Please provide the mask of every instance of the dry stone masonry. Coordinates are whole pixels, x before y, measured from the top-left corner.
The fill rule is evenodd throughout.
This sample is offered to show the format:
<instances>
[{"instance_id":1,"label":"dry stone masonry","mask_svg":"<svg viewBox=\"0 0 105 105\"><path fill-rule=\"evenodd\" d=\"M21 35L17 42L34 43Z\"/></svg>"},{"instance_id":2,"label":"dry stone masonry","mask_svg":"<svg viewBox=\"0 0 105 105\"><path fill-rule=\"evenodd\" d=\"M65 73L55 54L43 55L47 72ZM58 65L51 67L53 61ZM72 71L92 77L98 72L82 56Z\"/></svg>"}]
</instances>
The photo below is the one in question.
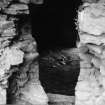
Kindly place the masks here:
<instances>
[{"instance_id":1,"label":"dry stone masonry","mask_svg":"<svg viewBox=\"0 0 105 105\"><path fill-rule=\"evenodd\" d=\"M80 59L80 72L75 90L75 105L105 105L105 1L103 0L96 3L87 3L83 4L82 9L78 11L78 31L80 40L77 46L78 46Z\"/></svg>"},{"instance_id":2,"label":"dry stone masonry","mask_svg":"<svg viewBox=\"0 0 105 105\"><path fill-rule=\"evenodd\" d=\"M25 23L22 27L18 27L21 26L17 23L21 20L20 19L19 17L29 17L29 10L28 3L31 3L40 4L44 2L41 0L0 0L0 105L10 104L29 105L47 105L48 99L41 84L39 80L39 71L38 62L37 58L39 54L38 53L36 47L37 43L36 42L32 36L31 29L29 23L25 22L23 23Z\"/></svg>"}]
</instances>

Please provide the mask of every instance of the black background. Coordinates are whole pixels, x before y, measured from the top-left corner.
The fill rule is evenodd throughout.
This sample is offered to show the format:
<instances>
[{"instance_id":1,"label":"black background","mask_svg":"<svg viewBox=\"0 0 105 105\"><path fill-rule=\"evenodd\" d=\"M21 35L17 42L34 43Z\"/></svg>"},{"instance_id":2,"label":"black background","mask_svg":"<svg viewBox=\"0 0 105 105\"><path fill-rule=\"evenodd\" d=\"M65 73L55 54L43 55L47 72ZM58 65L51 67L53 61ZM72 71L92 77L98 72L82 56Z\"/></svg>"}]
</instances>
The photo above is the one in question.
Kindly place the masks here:
<instances>
[{"instance_id":1,"label":"black background","mask_svg":"<svg viewBox=\"0 0 105 105\"><path fill-rule=\"evenodd\" d=\"M57 1L51 0L44 0L44 4L42 5L40 5L30 4L30 9L32 20L32 27L33 35L35 38L38 44L38 50L42 52L46 50L47 50L59 47L64 48L71 48L76 46L77 35L77 31L74 29L76 28L75 24L75 20L77 15L76 11L78 7L80 4L80 2L76 0L55 0Z\"/></svg>"}]
</instances>

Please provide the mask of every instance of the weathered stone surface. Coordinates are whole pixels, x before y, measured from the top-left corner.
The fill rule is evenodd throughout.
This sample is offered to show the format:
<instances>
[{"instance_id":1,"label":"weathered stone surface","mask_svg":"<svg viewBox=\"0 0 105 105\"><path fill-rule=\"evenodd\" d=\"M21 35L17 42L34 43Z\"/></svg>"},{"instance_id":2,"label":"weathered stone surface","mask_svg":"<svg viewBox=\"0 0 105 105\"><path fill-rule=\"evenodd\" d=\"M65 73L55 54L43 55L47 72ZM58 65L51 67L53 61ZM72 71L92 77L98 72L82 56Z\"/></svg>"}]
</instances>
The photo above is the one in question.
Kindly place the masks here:
<instances>
[{"instance_id":1,"label":"weathered stone surface","mask_svg":"<svg viewBox=\"0 0 105 105\"><path fill-rule=\"evenodd\" d=\"M80 37L81 43L85 43L83 44L89 43L93 43L97 45L99 45L103 43L104 45L105 41L105 36L100 37L102 36L97 37L93 35L92 35L82 34L84 35L80 35Z\"/></svg>"},{"instance_id":2,"label":"weathered stone surface","mask_svg":"<svg viewBox=\"0 0 105 105\"><path fill-rule=\"evenodd\" d=\"M47 105L48 99L48 98L43 88L40 83L39 78L39 69L38 62L37 58L39 54L38 54L36 46L36 42L32 36L31 31L29 24L28 25L27 33L24 25L24 28L19 25L19 21L22 25L23 23L20 22L22 16L24 15L27 16L23 19L25 19L29 16L26 14L29 14L29 9L27 3L30 1L26 0L27 1L21 0L21 2L12 0L1 0L0 3L0 62L0 87L1 91L0 92L0 104L16 104L29 105L28 103L30 103L30 105L33 105L36 103L38 105ZM34 91L34 95L33 93Z\"/></svg>"},{"instance_id":3,"label":"weathered stone surface","mask_svg":"<svg viewBox=\"0 0 105 105\"><path fill-rule=\"evenodd\" d=\"M4 12L8 14L14 14L12 15L23 14L29 14L28 5L24 4L15 4L11 5L8 9L7 7Z\"/></svg>"},{"instance_id":4,"label":"weathered stone surface","mask_svg":"<svg viewBox=\"0 0 105 105\"><path fill-rule=\"evenodd\" d=\"M36 83L30 83L25 85L27 85L28 86L24 86L26 87L21 90L21 94L24 96L21 96L21 99L26 100L28 100L28 102L34 105L34 103L37 105L37 104L40 105L44 105L48 104L45 102L48 102L48 100L47 96L44 91L41 85Z\"/></svg>"},{"instance_id":5,"label":"weathered stone surface","mask_svg":"<svg viewBox=\"0 0 105 105\"><path fill-rule=\"evenodd\" d=\"M39 79L39 68L37 60L38 54L37 50L36 49L36 43L34 39L32 37L30 33L25 34L23 33L24 35L20 37L18 41L14 45L14 46L20 48L24 53L25 51L24 56L24 60L22 64L18 67L17 68L17 72L16 72L12 75L16 77L13 79L11 85L10 83L10 88L9 92L15 99L16 100L18 99L23 100L27 102L27 101L32 104L36 103L37 104L42 105L47 104L48 100L47 96L44 91L44 90L41 85ZM16 104L19 102L15 101L15 103L12 99L12 104ZM12 85L13 89L11 87ZM18 85L15 85L16 84Z\"/></svg>"},{"instance_id":6,"label":"weathered stone surface","mask_svg":"<svg viewBox=\"0 0 105 105\"><path fill-rule=\"evenodd\" d=\"M88 49L93 51L99 54L103 53L102 52L102 46L100 46L93 44L87 44L85 45L89 48Z\"/></svg>"},{"instance_id":7,"label":"weathered stone surface","mask_svg":"<svg viewBox=\"0 0 105 105\"><path fill-rule=\"evenodd\" d=\"M8 88L7 81L8 83L8 78L9 78L12 72L10 71L9 73L10 67L11 69L12 62L8 61L14 59L14 55L13 57L11 53L11 57L12 58L8 58L10 57L8 52L10 51L10 52L12 51L12 47L13 47L12 45L10 50L9 44L10 44L9 40L11 37L11 39L16 35L15 32L16 31L11 31L12 27L13 29L14 23L14 22L10 20L9 22L6 17L7 16L3 16L1 13L0 18L1 18L0 21L1 24L0 29L1 33L0 42L1 46L0 44L0 56L1 54L0 59L1 63L0 64L0 72L1 70L0 75L0 88L3 90L0 92L4 92L1 94L0 103L1 104L6 104L7 97L6 96L7 93L6 90ZM19 62L17 62L17 59L16 57L15 62L13 62L15 66L16 63L19 64L21 63L20 59L18 59ZM10 21L12 24L13 25L7 25ZM14 52L17 53L18 53L18 51ZM23 56L20 57L22 57L21 59L23 59ZM6 34L3 33L6 32ZM4 27L5 25L5 29ZM9 30L10 28L10 32Z\"/></svg>"},{"instance_id":8,"label":"weathered stone surface","mask_svg":"<svg viewBox=\"0 0 105 105\"><path fill-rule=\"evenodd\" d=\"M104 8L104 4L92 4L91 3L90 8L85 9L84 11L79 14L83 15L79 17L83 17L79 19L82 19L80 20L81 22L80 29L84 31L89 33L90 34L99 35L103 33L104 32L105 24L104 26L105 19L104 15L103 17L104 13L105 13ZM102 16L100 16L101 14Z\"/></svg>"},{"instance_id":9,"label":"weathered stone surface","mask_svg":"<svg viewBox=\"0 0 105 105\"><path fill-rule=\"evenodd\" d=\"M6 93L6 89L4 89L0 87L0 104L3 105L4 104L5 105L6 103L6 98L7 100L6 96L7 94Z\"/></svg>"},{"instance_id":10,"label":"weathered stone surface","mask_svg":"<svg viewBox=\"0 0 105 105\"><path fill-rule=\"evenodd\" d=\"M95 3L86 5L89 6L83 10L79 15L79 19L80 19L81 17L81 21L79 20L80 24L79 25L79 26L81 33L79 33L80 39L80 43L78 47L80 51L79 54L81 60L82 58L82 61L80 61L80 75L79 75L77 84L75 90L76 100L75 105L104 105L105 103L104 95L103 95L105 92L105 62L104 53L105 35L105 29L104 31L105 26L104 21L105 23L105 11L102 9L105 9L103 2L99 3ZM85 46L89 49L87 50L81 50L85 48L82 47ZM83 31L87 33L88 34L84 34L82 33ZM91 60L90 58L89 54L90 56L91 54ZM88 67L90 65L93 67ZM87 55L88 53L88 57Z\"/></svg>"}]
</instances>

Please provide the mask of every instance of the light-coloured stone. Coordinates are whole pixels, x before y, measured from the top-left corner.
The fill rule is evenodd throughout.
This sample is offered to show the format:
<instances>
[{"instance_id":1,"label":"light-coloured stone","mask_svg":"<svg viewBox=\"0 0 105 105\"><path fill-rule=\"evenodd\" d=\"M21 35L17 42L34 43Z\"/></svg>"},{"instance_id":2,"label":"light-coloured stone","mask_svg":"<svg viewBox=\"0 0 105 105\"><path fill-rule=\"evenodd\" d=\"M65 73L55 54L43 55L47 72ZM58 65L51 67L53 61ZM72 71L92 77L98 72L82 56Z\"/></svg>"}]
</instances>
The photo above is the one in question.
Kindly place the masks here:
<instances>
[{"instance_id":1,"label":"light-coloured stone","mask_svg":"<svg viewBox=\"0 0 105 105\"><path fill-rule=\"evenodd\" d=\"M93 18L92 16L93 14L97 16L97 17L101 14L102 14L101 8L100 10L99 8L101 7L96 6L98 7L96 10L95 6L90 6L93 8L88 8L84 10L84 11L79 14L83 16L79 16L83 18L80 18L81 24L82 24L80 28L82 30L89 33L90 34L99 35L103 32L105 32L104 30L105 26L104 22L105 24L105 17Z\"/></svg>"},{"instance_id":2,"label":"light-coloured stone","mask_svg":"<svg viewBox=\"0 0 105 105\"><path fill-rule=\"evenodd\" d=\"M90 69L82 69L81 67L81 71L78 78L78 81L88 80L89 78L90 70L92 69L88 68Z\"/></svg>"},{"instance_id":3,"label":"light-coloured stone","mask_svg":"<svg viewBox=\"0 0 105 105\"><path fill-rule=\"evenodd\" d=\"M93 57L91 61L92 64L93 62L93 64L96 68L100 68L101 63L101 59L97 57Z\"/></svg>"},{"instance_id":4,"label":"light-coloured stone","mask_svg":"<svg viewBox=\"0 0 105 105\"><path fill-rule=\"evenodd\" d=\"M91 89L89 85L90 85L88 81L79 81L77 84L76 88L74 89L77 90L82 91L85 92L83 91L87 92L91 92Z\"/></svg>"},{"instance_id":5,"label":"light-coloured stone","mask_svg":"<svg viewBox=\"0 0 105 105\"><path fill-rule=\"evenodd\" d=\"M105 90L105 59L104 61L105 55L104 47L105 43L105 6L103 6L102 1L101 3L97 3L85 5L84 10L80 12L79 13L78 17L79 21L79 32L80 42L79 46L76 46L81 50L79 53L80 59L83 61L80 61L80 73L79 75L77 84L75 89L76 91L76 105L104 105L105 103L105 95L103 95ZM89 97L86 101L82 101L80 100L85 100L89 93L85 93L89 91L91 93L91 97ZM86 48L85 47L83 51L81 48L84 46L85 46L89 49L88 50L86 53L85 51ZM92 54L91 60L90 57L86 55L88 52L91 56ZM90 65L88 65L89 64L93 67L91 68L87 67ZM88 62L87 65L83 62ZM88 85L86 84L87 82L88 84ZM80 91L81 89L81 93Z\"/></svg>"},{"instance_id":6,"label":"light-coloured stone","mask_svg":"<svg viewBox=\"0 0 105 105\"><path fill-rule=\"evenodd\" d=\"M93 57L91 54L86 54L80 53L79 55L81 60L86 61L89 63L91 63L91 61Z\"/></svg>"},{"instance_id":7,"label":"light-coloured stone","mask_svg":"<svg viewBox=\"0 0 105 105\"><path fill-rule=\"evenodd\" d=\"M98 97L102 95L103 91L104 90L98 87L95 87L95 88L91 90L92 95L96 97Z\"/></svg>"},{"instance_id":8,"label":"light-coloured stone","mask_svg":"<svg viewBox=\"0 0 105 105\"><path fill-rule=\"evenodd\" d=\"M29 105L29 104L25 104L25 102L21 101L21 94L23 97L24 101L29 101L30 104L31 105L48 105L48 98L44 90L39 81L39 71L37 59L36 59L39 54L38 53L36 50L36 42L33 37L31 35L31 28L28 27L28 32L26 32L25 31L27 31L27 27L28 26L24 27L24 31L25 32L22 31L23 27L18 27L19 18L21 18L25 17L26 20L29 19L27 15L28 13L29 15L29 7L27 4L31 2L31 1L36 4L42 4L43 2L43 0L0 0L0 105L6 105L7 104L7 92L6 88L8 88L8 78L12 75L13 77L13 81L11 82L9 82L9 94L10 94L9 98L12 96L11 103L9 103L10 104L12 104ZM21 24L21 21L20 23L21 25L28 24L30 27L29 23L25 23L25 22ZM18 45L18 43L16 42L20 42L21 44L22 45ZM14 77L13 72L17 73L16 74ZM34 44L33 45L33 40L34 40ZM25 42L26 43L21 43L23 42ZM21 38L21 39L18 38L22 37ZM13 100L14 103L12 103ZM28 86L25 85L27 84ZM21 47L21 51L20 49ZM25 51L25 55L24 53ZM18 99L18 103L17 101Z\"/></svg>"},{"instance_id":9,"label":"light-coloured stone","mask_svg":"<svg viewBox=\"0 0 105 105\"><path fill-rule=\"evenodd\" d=\"M13 28L5 30L2 34L2 36L7 37L11 36L9 37L14 36L16 35L15 31L17 31Z\"/></svg>"},{"instance_id":10,"label":"light-coloured stone","mask_svg":"<svg viewBox=\"0 0 105 105\"><path fill-rule=\"evenodd\" d=\"M33 83L31 84L27 84L27 86L25 88L21 90L22 93L20 94L24 95L22 97L23 100L28 100L29 103L33 104L37 104L38 105L43 104L43 105L48 103L48 99L47 95L46 95L44 90L40 84L37 84Z\"/></svg>"},{"instance_id":11,"label":"light-coloured stone","mask_svg":"<svg viewBox=\"0 0 105 105\"><path fill-rule=\"evenodd\" d=\"M86 44L86 46L90 49L88 50L92 50L99 54L103 53L102 52L102 47L100 46L95 45L93 44L94 45L90 44Z\"/></svg>"},{"instance_id":12,"label":"light-coloured stone","mask_svg":"<svg viewBox=\"0 0 105 105\"><path fill-rule=\"evenodd\" d=\"M105 97L101 96L97 98L95 102L96 105L104 105L105 103Z\"/></svg>"},{"instance_id":13,"label":"light-coloured stone","mask_svg":"<svg viewBox=\"0 0 105 105\"><path fill-rule=\"evenodd\" d=\"M105 90L105 77L103 77L101 82L102 82L103 87Z\"/></svg>"},{"instance_id":14,"label":"light-coloured stone","mask_svg":"<svg viewBox=\"0 0 105 105\"><path fill-rule=\"evenodd\" d=\"M84 105L96 105L94 104L95 102L95 98L96 97L92 96L88 98L90 99L86 101L85 100ZM81 101L81 103L82 103L82 102Z\"/></svg>"},{"instance_id":15,"label":"light-coloured stone","mask_svg":"<svg viewBox=\"0 0 105 105\"><path fill-rule=\"evenodd\" d=\"M81 61L80 64L80 68L83 69L88 69L92 67L91 63L89 63L86 61Z\"/></svg>"},{"instance_id":16,"label":"light-coloured stone","mask_svg":"<svg viewBox=\"0 0 105 105\"><path fill-rule=\"evenodd\" d=\"M8 51L7 56L9 61L7 62L10 62L12 66L13 65L17 65L23 62L24 52L23 52L17 48L15 47L10 48L12 49L7 49L7 53ZM12 59L11 60L11 58L12 58Z\"/></svg>"},{"instance_id":17,"label":"light-coloured stone","mask_svg":"<svg viewBox=\"0 0 105 105\"><path fill-rule=\"evenodd\" d=\"M102 59L105 58L105 49L103 49L101 57Z\"/></svg>"},{"instance_id":18,"label":"light-coloured stone","mask_svg":"<svg viewBox=\"0 0 105 105\"><path fill-rule=\"evenodd\" d=\"M85 92L81 91L76 91L75 94L77 99L81 101L86 101L90 98L88 97L91 97L91 93L90 93L86 91Z\"/></svg>"},{"instance_id":19,"label":"light-coloured stone","mask_svg":"<svg viewBox=\"0 0 105 105\"><path fill-rule=\"evenodd\" d=\"M100 65L100 69L101 75L105 76L105 65Z\"/></svg>"},{"instance_id":20,"label":"light-coloured stone","mask_svg":"<svg viewBox=\"0 0 105 105\"><path fill-rule=\"evenodd\" d=\"M6 96L7 94L6 89L4 89L0 87L0 105L5 105L6 103L7 97Z\"/></svg>"},{"instance_id":21,"label":"light-coloured stone","mask_svg":"<svg viewBox=\"0 0 105 105\"><path fill-rule=\"evenodd\" d=\"M10 9L13 10L11 9L16 10L27 10L28 9L28 5L22 4L14 4L10 6L9 9Z\"/></svg>"},{"instance_id":22,"label":"light-coloured stone","mask_svg":"<svg viewBox=\"0 0 105 105\"><path fill-rule=\"evenodd\" d=\"M105 36L100 37L102 36L97 37L93 35L92 35L82 34L84 35L80 35L81 44L82 43L86 44L89 43L96 44L97 45L101 45L102 43L105 44Z\"/></svg>"}]
</instances>

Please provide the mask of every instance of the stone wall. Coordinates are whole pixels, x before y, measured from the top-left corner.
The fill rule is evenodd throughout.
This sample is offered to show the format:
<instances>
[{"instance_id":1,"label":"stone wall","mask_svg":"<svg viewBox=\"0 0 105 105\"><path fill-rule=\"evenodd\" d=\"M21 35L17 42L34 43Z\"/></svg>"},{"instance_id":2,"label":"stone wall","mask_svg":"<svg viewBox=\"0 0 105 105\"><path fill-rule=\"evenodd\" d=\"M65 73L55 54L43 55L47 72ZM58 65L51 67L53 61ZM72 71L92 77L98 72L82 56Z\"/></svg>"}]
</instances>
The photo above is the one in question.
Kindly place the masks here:
<instances>
[{"instance_id":1,"label":"stone wall","mask_svg":"<svg viewBox=\"0 0 105 105\"><path fill-rule=\"evenodd\" d=\"M0 62L0 104L10 104L33 105L46 105L48 101L47 95L45 94L44 89L43 89L39 80L39 74L38 59L37 44L35 40L32 36L31 29L28 3L42 4L44 2L41 0L16 0L4 0L0 1ZM28 23L27 21L28 19Z\"/></svg>"},{"instance_id":2,"label":"stone wall","mask_svg":"<svg viewBox=\"0 0 105 105\"><path fill-rule=\"evenodd\" d=\"M105 103L105 57L105 35L105 9L104 2L100 1L102 2L94 3L86 3L82 5L83 9L78 11L78 29L80 40L79 44L78 42L79 55L81 60L80 63L80 72L77 84L75 90L75 96L76 100L75 105L104 105Z\"/></svg>"}]
</instances>

